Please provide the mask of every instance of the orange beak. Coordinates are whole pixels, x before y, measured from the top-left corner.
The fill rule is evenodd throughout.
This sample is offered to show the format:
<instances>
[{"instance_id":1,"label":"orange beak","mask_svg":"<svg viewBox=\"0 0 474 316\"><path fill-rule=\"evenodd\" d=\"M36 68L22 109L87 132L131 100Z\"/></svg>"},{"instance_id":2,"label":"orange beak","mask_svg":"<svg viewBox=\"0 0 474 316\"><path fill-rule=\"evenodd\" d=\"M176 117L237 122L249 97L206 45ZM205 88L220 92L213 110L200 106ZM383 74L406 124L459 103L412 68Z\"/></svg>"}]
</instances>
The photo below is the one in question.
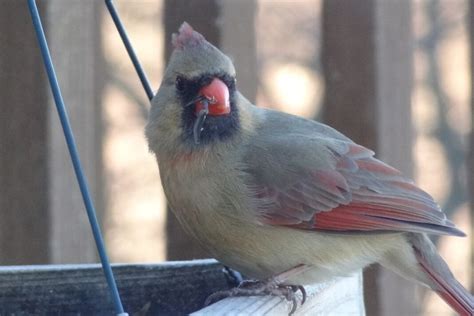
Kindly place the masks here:
<instances>
[{"instance_id":1,"label":"orange beak","mask_svg":"<svg viewBox=\"0 0 474 316\"><path fill-rule=\"evenodd\" d=\"M208 114L213 116L224 115L229 114L231 110L230 105L229 95L229 91L227 85L221 80L215 77L210 84L204 87L199 91L199 95L205 97L205 99L196 103L195 112L198 115L202 110L207 108Z\"/></svg>"}]
</instances>

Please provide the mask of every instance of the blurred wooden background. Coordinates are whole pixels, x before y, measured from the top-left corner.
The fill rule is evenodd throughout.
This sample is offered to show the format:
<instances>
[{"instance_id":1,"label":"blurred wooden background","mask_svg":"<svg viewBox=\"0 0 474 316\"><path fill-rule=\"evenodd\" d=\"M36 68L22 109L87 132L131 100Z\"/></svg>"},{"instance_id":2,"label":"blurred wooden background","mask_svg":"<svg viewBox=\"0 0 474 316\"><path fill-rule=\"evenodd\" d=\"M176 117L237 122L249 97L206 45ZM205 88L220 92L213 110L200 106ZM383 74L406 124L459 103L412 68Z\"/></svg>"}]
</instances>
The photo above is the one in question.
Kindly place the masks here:
<instances>
[{"instance_id":1,"label":"blurred wooden background","mask_svg":"<svg viewBox=\"0 0 474 316\"><path fill-rule=\"evenodd\" d=\"M232 57L237 65L239 89L258 104L325 121L364 145L376 150L378 156L415 178L418 183L435 197L458 226L470 235L470 239L441 238L437 240L442 253L462 283L473 288L472 265L474 254L474 216L470 215L468 201L474 204L474 138L471 134L474 109L471 93L474 28L472 13L473 1L463 0L371 1L315 0L282 1L252 0L239 1L223 0L178 1L166 0L131 1L115 0L133 43L156 90L170 50L169 35L185 20ZM207 257L181 230L166 207L154 158L148 153L143 133L148 104L123 47L101 1L38 0L53 57L81 155L102 222L112 260L118 262L156 262L165 260ZM0 265L95 262L97 256L44 72L25 1L5 0L0 3L0 95L3 102L0 130ZM370 267L365 274L367 314L372 315L427 314L450 315L449 309L434 296L382 269Z\"/></svg>"}]
</instances>

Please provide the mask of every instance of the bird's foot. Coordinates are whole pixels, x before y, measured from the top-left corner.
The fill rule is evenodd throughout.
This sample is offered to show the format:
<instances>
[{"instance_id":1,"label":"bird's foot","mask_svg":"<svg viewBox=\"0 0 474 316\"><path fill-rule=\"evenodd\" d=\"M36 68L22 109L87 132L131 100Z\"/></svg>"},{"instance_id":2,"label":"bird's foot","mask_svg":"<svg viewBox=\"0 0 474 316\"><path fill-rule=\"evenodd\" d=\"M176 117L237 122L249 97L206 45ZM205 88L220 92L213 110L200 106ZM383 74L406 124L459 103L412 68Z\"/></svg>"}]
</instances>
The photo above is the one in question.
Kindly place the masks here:
<instances>
[{"instance_id":1,"label":"bird's foot","mask_svg":"<svg viewBox=\"0 0 474 316\"><path fill-rule=\"evenodd\" d=\"M303 286L299 285L293 285L279 284L276 278L271 278L265 281L249 280L245 280L240 283L238 287L228 290L216 292L208 297L205 302L205 306L228 297L249 296L264 296L266 295L283 297L293 303L290 315L294 313L297 307L297 298L296 294L299 290L302 294L301 306L306 301L306 292Z\"/></svg>"}]
</instances>

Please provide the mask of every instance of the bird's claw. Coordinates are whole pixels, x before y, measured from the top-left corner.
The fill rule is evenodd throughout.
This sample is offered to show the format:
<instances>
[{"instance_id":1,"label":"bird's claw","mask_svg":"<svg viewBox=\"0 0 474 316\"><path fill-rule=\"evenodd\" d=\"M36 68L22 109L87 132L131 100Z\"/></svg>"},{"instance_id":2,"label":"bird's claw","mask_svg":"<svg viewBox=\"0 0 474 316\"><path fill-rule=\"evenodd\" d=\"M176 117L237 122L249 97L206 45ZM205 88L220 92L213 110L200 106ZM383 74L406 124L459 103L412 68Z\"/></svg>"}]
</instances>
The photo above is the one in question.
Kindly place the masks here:
<instances>
[{"instance_id":1,"label":"bird's claw","mask_svg":"<svg viewBox=\"0 0 474 316\"><path fill-rule=\"evenodd\" d=\"M299 285L292 285L278 284L275 280L271 279L266 281L245 280L240 283L238 287L214 293L207 298L204 304L207 306L215 302L228 297L249 296L262 296L267 295L283 297L287 300L292 302L292 308L288 315L291 315L295 312L298 304L296 294L299 290L302 294L301 306L306 301L307 295L303 286Z\"/></svg>"},{"instance_id":2,"label":"bird's claw","mask_svg":"<svg viewBox=\"0 0 474 316\"><path fill-rule=\"evenodd\" d=\"M302 306L305 302L307 298L307 293L305 289L302 285L290 285L291 288L294 293L297 293L298 289L301 292L302 296L301 304Z\"/></svg>"}]
</instances>

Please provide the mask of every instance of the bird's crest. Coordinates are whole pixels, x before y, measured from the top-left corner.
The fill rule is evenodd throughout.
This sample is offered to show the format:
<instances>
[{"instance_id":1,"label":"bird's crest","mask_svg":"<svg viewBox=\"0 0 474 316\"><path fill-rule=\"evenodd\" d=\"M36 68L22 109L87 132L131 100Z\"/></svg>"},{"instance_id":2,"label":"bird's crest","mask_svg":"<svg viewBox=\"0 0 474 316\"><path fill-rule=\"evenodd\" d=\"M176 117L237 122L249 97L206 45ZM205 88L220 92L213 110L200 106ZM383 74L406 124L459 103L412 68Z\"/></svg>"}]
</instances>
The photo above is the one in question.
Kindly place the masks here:
<instances>
[{"instance_id":1,"label":"bird's crest","mask_svg":"<svg viewBox=\"0 0 474 316\"><path fill-rule=\"evenodd\" d=\"M172 36L172 44L175 49L182 49L199 46L206 42L204 36L197 32L186 22L185 22L180 26L178 34L174 33Z\"/></svg>"}]
</instances>

